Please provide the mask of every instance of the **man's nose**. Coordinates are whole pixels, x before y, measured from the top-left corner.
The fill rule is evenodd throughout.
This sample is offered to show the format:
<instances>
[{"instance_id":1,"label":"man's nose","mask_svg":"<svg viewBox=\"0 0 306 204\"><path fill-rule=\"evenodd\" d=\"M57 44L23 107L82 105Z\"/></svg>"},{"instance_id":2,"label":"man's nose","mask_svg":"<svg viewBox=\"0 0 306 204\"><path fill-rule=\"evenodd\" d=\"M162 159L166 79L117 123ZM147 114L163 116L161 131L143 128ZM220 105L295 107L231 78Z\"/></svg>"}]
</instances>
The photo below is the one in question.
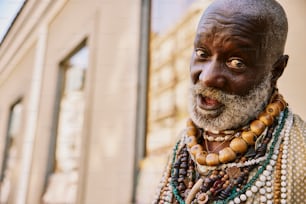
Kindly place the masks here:
<instances>
[{"instance_id":1,"label":"man's nose","mask_svg":"<svg viewBox=\"0 0 306 204\"><path fill-rule=\"evenodd\" d=\"M202 65L200 70L201 72L198 76L198 80L206 86L209 87L216 88L221 90L224 89L226 83L226 79L224 75L225 74L223 69L222 64L215 59L212 60L206 63L203 66Z\"/></svg>"}]
</instances>

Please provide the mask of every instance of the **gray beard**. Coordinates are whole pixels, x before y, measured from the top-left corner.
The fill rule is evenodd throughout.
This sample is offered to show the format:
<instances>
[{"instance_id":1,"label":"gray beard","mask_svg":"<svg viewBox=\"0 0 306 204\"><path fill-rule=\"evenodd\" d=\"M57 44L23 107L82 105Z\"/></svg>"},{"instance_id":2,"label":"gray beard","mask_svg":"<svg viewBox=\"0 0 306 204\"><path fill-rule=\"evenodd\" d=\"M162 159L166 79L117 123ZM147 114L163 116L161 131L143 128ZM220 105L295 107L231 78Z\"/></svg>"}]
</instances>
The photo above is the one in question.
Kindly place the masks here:
<instances>
[{"instance_id":1,"label":"gray beard","mask_svg":"<svg viewBox=\"0 0 306 204\"><path fill-rule=\"evenodd\" d=\"M270 71L260 84L250 91L247 95L243 96L231 94L224 93L224 92L214 88L204 86L199 83L191 86L191 94L189 110L191 118L195 124L199 127L209 131L220 131L234 129L241 127L245 125L251 120L258 116L259 114L267 104L269 100L272 91L271 82L272 73L271 75ZM201 94L216 100L225 105L222 110L207 111L202 109L197 106L197 96ZM210 117L213 115L218 115L215 117Z\"/></svg>"}]
</instances>

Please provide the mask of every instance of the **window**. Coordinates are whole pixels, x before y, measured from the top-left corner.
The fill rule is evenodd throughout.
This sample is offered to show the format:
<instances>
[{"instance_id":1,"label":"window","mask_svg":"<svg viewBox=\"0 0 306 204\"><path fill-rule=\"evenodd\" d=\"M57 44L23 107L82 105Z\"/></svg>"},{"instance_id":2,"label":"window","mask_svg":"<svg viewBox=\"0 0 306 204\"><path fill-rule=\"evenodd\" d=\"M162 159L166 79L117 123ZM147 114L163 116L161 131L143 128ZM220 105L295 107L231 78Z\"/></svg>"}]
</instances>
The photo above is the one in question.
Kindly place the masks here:
<instances>
[{"instance_id":1,"label":"window","mask_svg":"<svg viewBox=\"0 0 306 204\"><path fill-rule=\"evenodd\" d=\"M12 190L13 183L13 179L14 171L16 171L16 165L18 161L18 150L17 141L20 136L21 132L21 124L23 109L22 101L19 100L11 107L9 116L7 133L3 157L3 158L0 181L0 203L5 204L9 202L10 195Z\"/></svg>"},{"instance_id":2,"label":"window","mask_svg":"<svg viewBox=\"0 0 306 204\"><path fill-rule=\"evenodd\" d=\"M54 170L49 177L46 191L43 197L43 202L47 204L57 203L68 204L72 204L76 202L77 190L79 175L79 167L81 147L81 138L83 129L85 93L84 86L85 88L86 74L88 63L88 47L84 44L65 60L61 63L60 78L62 79L60 92L61 91L59 102L59 111L56 137L55 160L55 165Z\"/></svg>"}]
</instances>

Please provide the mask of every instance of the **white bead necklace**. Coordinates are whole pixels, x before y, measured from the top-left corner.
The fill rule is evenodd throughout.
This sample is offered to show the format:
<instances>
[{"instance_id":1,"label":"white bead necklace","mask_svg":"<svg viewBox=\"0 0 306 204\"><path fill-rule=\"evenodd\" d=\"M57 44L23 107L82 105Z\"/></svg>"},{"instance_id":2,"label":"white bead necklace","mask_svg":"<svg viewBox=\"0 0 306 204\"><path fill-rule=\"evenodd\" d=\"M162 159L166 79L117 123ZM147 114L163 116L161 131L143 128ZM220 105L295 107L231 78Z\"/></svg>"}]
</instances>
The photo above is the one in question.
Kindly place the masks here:
<instances>
[{"instance_id":1,"label":"white bead necklace","mask_svg":"<svg viewBox=\"0 0 306 204\"><path fill-rule=\"evenodd\" d=\"M287 187L286 189L287 183L286 184L287 178L287 169L288 151L289 141L290 131L292 127L293 123L293 115L291 111L289 111L289 117L288 115L289 123L289 124L285 131L283 141L284 139L283 146L282 162L281 165L281 204L282 204L286 203L287 193Z\"/></svg>"},{"instance_id":2,"label":"white bead necklace","mask_svg":"<svg viewBox=\"0 0 306 204\"><path fill-rule=\"evenodd\" d=\"M288 113L288 117L285 124L285 128L283 128L277 142L276 142L273 154L266 168L253 185L244 193L239 196L235 197L233 200L229 201L229 204L240 203L241 201L245 201L249 198L253 197L258 191L260 195L259 200L262 203L273 204L273 180L272 176L275 169L276 162L279 152L279 148L283 139L283 152L282 156L281 177L281 202L282 204L286 203L287 193L286 185L287 173L287 166L288 150L290 130L291 130L293 122L293 114L289 109ZM281 121L283 116L283 112L280 117L279 121ZM265 156L267 158L268 151Z\"/></svg>"}]
</instances>

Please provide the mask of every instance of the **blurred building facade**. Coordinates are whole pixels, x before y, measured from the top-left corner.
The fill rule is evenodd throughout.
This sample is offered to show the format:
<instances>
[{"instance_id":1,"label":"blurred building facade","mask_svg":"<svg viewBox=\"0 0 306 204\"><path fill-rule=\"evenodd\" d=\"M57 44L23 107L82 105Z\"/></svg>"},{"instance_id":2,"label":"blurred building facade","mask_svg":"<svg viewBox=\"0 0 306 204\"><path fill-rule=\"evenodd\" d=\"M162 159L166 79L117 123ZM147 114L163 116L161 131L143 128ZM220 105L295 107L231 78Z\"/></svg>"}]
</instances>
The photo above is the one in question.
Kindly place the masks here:
<instances>
[{"instance_id":1,"label":"blurred building facade","mask_svg":"<svg viewBox=\"0 0 306 204\"><path fill-rule=\"evenodd\" d=\"M47 204L102 203L131 203L133 190L135 134L137 103L138 52L139 48L141 1L133 0L102 1L98 0L43 0L28 0L25 4L0 46L0 161L1 176L0 191L1 204L34 204L43 203Z\"/></svg>"},{"instance_id":2,"label":"blurred building facade","mask_svg":"<svg viewBox=\"0 0 306 204\"><path fill-rule=\"evenodd\" d=\"M187 115L189 79L189 62L195 30L201 12L213 0L204 0L194 1L182 16L162 34L146 33L143 28L149 25L149 6L150 1L130 0L63 0L59 1L45 0L28 0L22 9L0 47L0 204L101 204L150 203L172 146L184 126ZM300 24L297 19L305 19L306 2L299 0L290 2L280 1L287 11L290 27L286 52L293 57L289 61L288 69L279 86L295 112L306 118L306 111L303 107L306 102L306 96L301 89L306 72L302 63L306 42L303 36L306 31L306 25ZM149 48L151 54L148 64L143 50ZM147 101L143 97L143 91L147 88L143 83L148 84ZM143 109L147 104L148 110ZM150 39L150 44L145 43Z\"/></svg>"}]
</instances>

